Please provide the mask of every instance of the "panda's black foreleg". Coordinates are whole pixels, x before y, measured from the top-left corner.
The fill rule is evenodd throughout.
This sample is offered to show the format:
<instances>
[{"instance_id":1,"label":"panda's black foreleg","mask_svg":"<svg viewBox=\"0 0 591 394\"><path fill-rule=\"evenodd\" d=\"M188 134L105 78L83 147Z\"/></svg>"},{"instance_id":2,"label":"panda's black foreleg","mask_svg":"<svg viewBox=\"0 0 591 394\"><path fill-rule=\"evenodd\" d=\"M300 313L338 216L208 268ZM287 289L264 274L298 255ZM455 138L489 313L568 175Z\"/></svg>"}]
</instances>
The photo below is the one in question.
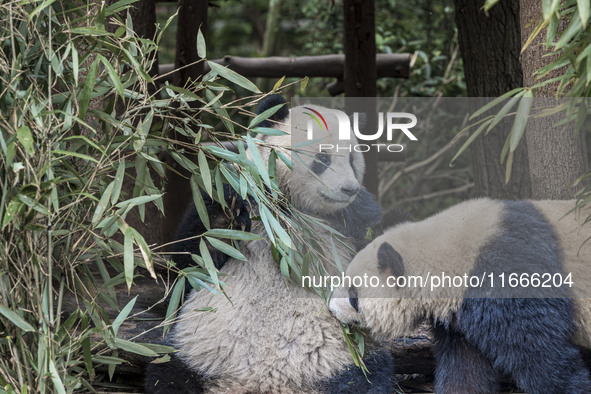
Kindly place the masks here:
<instances>
[{"instance_id":1,"label":"panda's black foreleg","mask_svg":"<svg viewBox=\"0 0 591 394\"><path fill-rule=\"evenodd\" d=\"M246 231L250 231L251 225L249 203L241 198L239 194L228 185L224 185L224 195L225 201L230 210L224 210L221 204L217 202L203 192L202 197L206 206L211 228L231 228ZM172 250L173 251L172 258L178 269L183 269L195 265L195 263L190 254L200 254L199 249L200 238L196 237L206 232L207 229L201 220L192 202L191 202L179 227ZM212 247L208 244L208 250L217 269L221 269L228 259L228 256L222 252Z\"/></svg>"},{"instance_id":2,"label":"panda's black foreleg","mask_svg":"<svg viewBox=\"0 0 591 394\"><path fill-rule=\"evenodd\" d=\"M355 394L359 393L384 394L393 392L394 386L394 371L392 358L389 352L385 351L375 351L364 357L364 362L369 372L366 378L361 369L353 364L336 375L322 385L322 392L329 394Z\"/></svg>"},{"instance_id":3,"label":"panda's black foreleg","mask_svg":"<svg viewBox=\"0 0 591 394\"><path fill-rule=\"evenodd\" d=\"M516 384L527 393L591 393L591 381L579 350L572 342L571 338L575 331L575 326L573 321L574 311L571 298L504 298L502 299L471 299L465 300L460 312L456 328L462 331L469 342L473 344L489 359L496 370L512 376Z\"/></svg>"},{"instance_id":4,"label":"panda's black foreleg","mask_svg":"<svg viewBox=\"0 0 591 394\"><path fill-rule=\"evenodd\" d=\"M435 354L437 364L435 374L435 392L442 394L485 394L498 392L498 379L497 374L490 363L476 347L467 342L463 335L440 324L436 324L434 331L436 342Z\"/></svg>"},{"instance_id":5,"label":"panda's black foreleg","mask_svg":"<svg viewBox=\"0 0 591 394\"><path fill-rule=\"evenodd\" d=\"M199 394L204 393L204 386L207 380L200 374L191 370L179 359L174 355L172 355L170 361L158 364L149 363L146 369L144 387L147 394Z\"/></svg>"}]
</instances>

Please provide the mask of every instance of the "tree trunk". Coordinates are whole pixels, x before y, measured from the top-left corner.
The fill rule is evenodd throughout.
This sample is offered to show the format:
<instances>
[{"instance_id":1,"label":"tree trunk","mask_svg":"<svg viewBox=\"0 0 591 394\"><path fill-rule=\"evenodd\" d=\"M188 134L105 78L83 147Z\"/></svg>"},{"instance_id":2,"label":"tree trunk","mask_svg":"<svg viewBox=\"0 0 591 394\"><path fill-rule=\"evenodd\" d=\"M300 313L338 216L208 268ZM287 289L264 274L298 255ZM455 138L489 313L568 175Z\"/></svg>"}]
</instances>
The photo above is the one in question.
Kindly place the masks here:
<instances>
[{"instance_id":1,"label":"tree trunk","mask_svg":"<svg viewBox=\"0 0 591 394\"><path fill-rule=\"evenodd\" d=\"M484 0L455 0L455 18L458 31L458 38L463 61L468 95L472 97L496 97L515 88L522 86L523 80L519 56L521 46L519 16L519 3L514 1L501 1L487 13L482 10ZM503 199L526 198L532 196L528 168L528 156L526 144L521 144L515 153L512 175L509 183L505 183L505 168L500 162L501 152L512 123L512 118L498 124L491 132L476 139L471 146L476 195Z\"/></svg>"},{"instance_id":2,"label":"tree trunk","mask_svg":"<svg viewBox=\"0 0 591 394\"><path fill-rule=\"evenodd\" d=\"M377 93L376 47L375 40L375 0L344 0L344 43L345 59L344 84L346 97L376 97ZM377 153L370 150L365 154L366 168L365 186L373 195L378 195L377 164ZM370 105L367 101L367 108L345 108L349 112L355 111L368 113L366 129L375 132L377 123L376 105Z\"/></svg>"},{"instance_id":3,"label":"tree trunk","mask_svg":"<svg viewBox=\"0 0 591 394\"><path fill-rule=\"evenodd\" d=\"M566 199L573 198L576 192L583 186L572 187L573 182L587 170L587 156L583 133L575 135L572 123L561 126L555 126L563 117L563 112L555 115L537 119L529 118L526 135L529 154L530 170L532 182L532 196L536 199ZM553 61L554 57L542 57L546 54L545 45L546 34L544 29L534 40L522 54L522 64L524 75L524 86L531 86L542 81L536 78L535 72L542 67ZM522 32L522 45L526 42L536 25L542 14L542 6L540 0L520 0L520 16ZM556 94L557 84L550 84L535 91L537 97L547 97L548 102L557 103L553 98ZM561 70L557 70L544 77L549 79L560 75ZM562 20L560 27L564 28L566 21ZM540 102L540 98L535 98L535 104Z\"/></svg>"}]
</instances>

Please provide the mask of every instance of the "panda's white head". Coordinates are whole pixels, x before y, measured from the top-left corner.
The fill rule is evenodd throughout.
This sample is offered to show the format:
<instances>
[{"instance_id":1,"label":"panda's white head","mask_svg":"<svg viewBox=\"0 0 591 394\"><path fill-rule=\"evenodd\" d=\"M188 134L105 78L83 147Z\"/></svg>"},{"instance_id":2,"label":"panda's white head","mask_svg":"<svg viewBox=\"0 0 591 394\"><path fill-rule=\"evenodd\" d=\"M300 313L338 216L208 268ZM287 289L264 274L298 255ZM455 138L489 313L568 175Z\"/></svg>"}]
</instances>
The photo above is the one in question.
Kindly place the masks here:
<instances>
[{"instance_id":1,"label":"panda's white head","mask_svg":"<svg viewBox=\"0 0 591 394\"><path fill-rule=\"evenodd\" d=\"M283 147L283 151L291 160L293 169L289 168L279 161L277 170L278 184L281 190L296 208L308 213L318 215L328 214L343 209L354 201L362 186L365 164L362 153L343 149L336 150L337 146L346 146L338 141L338 122L334 110L318 106L308 105L295 107L282 113L278 112L271 122L267 122L266 127L271 127L287 132L284 136L261 136L260 138L271 145ZM311 110L321 113L326 123L321 126L315 122L312 124L314 137L311 142L306 139ZM262 151L263 158L267 160L270 153L269 148ZM353 145L357 142L354 138L346 143ZM266 108L259 108L259 113Z\"/></svg>"},{"instance_id":2,"label":"panda's white head","mask_svg":"<svg viewBox=\"0 0 591 394\"><path fill-rule=\"evenodd\" d=\"M396 278L405 274L404 262L402 256L381 236L358 253L347 269L345 278L351 278L343 281L341 287L335 289L329 304L329 309L338 320L344 323L357 325L371 330L373 334L380 337L392 339L409 334L425 317L425 304L406 293L402 289L388 286L394 282ZM375 282L366 278L378 278ZM364 283L356 287L355 283Z\"/></svg>"}]
</instances>

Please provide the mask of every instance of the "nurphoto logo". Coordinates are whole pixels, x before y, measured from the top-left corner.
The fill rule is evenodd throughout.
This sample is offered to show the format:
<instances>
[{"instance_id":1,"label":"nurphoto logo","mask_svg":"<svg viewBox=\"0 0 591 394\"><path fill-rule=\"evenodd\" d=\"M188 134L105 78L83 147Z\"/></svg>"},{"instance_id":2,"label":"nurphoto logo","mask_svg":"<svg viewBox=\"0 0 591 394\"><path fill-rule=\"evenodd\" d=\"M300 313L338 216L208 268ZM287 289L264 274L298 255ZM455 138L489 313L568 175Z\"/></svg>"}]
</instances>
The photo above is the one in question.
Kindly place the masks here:
<instances>
[{"instance_id":1,"label":"nurphoto logo","mask_svg":"<svg viewBox=\"0 0 591 394\"><path fill-rule=\"evenodd\" d=\"M412 141L418 141L417 137L409 130L417 124L417 119L414 114L405 112L378 112L378 126L377 131L373 134L362 134L359 128L363 129L360 119L366 115L354 112L352 117L347 116L345 112L332 108L327 116L334 116L337 118L338 130L338 141L349 142L348 144L319 144L319 151L336 149L337 152L343 150L361 152L366 152L370 150L372 146L376 148L378 152L382 149L392 152L400 152L405 148L400 144L390 143L395 135L395 131L401 131L408 138ZM328 124L324 116L318 111L309 107L304 107L308 112L303 112L310 117L307 124L307 140L313 140L314 136L314 123L318 124L321 131L328 131ZM389 143L374 143L370 144L364 143L354 144L350 144L352 129L358 141L377 141L384 134L384 123L386 123L386 138ZM351 119L353 123L351 128Z\"/></svg>"}]
</instances>

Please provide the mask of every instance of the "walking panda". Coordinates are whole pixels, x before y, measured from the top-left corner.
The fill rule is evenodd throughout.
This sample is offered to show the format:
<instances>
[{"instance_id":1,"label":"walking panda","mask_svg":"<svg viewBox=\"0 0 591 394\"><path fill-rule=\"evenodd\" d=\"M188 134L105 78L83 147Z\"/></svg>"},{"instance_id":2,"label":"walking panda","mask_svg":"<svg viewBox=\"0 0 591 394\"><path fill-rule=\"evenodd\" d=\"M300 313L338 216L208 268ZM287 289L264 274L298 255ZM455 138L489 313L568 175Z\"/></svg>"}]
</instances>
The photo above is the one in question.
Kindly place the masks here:
<instances>
[{"instance_id":1,"label":"walking panda","mask_svg":"<svg viewBox=\"0 0 591 394\"><path fill-rule=\"evenodd\" d=\"M360 392L389 393L393 387L393 367L390 354L382 350L366 349L365 364L369 371L368 378L355 366L343 336L340 323L333 317L321 299L283 277L272 255L269 241L261 221L245 221L244 211L250 210L251 217L256 217L258 208L247 201L235 199L231 191L225 195L234 202L234 212L240 226L251 226L252 232L263 236L263 240L248 242L240 247L248 262L239 261L224 255L215 255L215 264L222 271L226 295L215 295L206 291L191 291L172 330L168 342L179 351L168 363L150 364L146 376L146 391L152 393L182 392L275 393L356 393ZM349 239L349 244L360 248L366 244L365 237L368 228L377 227L381 218L381 210L372 195L363 188L364 160L360 152L340 152L337 156L325 151L296 156L287 148L284 152L294 163L292 170L277 160L277 180L279 188L294 208L308 215L323 219ZM306 131L310 108L323 112L329 131L320 139L330 142L337 138L337 118L330 116L330 110L313 105L280 110L261 126L284 130L287 135L259 136L266 144L290 148L291 134ZM184 237L206 231L192 207L178 232ZM279 96L271 96L259 105L258 113L286 102ZM344 265L352 258L353 250L336 245ZM192 241L184 241L178 250L198 253L198 246ZM316 231L319 240L328 241L328 231L319 226ZM219 207L209 200L208 212L213 215ZM261 149L263 160L268 161L270 150ZM214 312L199 312L207 306Z\"/></svg>"},{"instance_id":2,"label":"walking panda","mask_svg":"<svg viewBox=\"0 0 591 394\"><path fill-rule=\"evenodd\" d=\"M477 199L461 203L421 222L399 224L378 237L357 255L347 269L347 277L376 276L380 284L358 287L348 284L336 290L330 302L330 309L341 322L356 322L381 337L394 338L410 334L418 323L425 318L431 318L435 324L436 352L436 393L498 393L497 378L503 374L510 375L519 387L529 393L587 393L591 391L589 375L576 345L591 347L591 309L588 301L591 276L591 244L585 244L591 235L591 227L583 225L591 210L572 212L576 201L496 201L488 199ZM443 272L450 277L468 275L484 279L482 288L474 282L467 286L433 289L393 280L399 278L428 277ZM534 278L537 274L549 273L538 282L508 282L508 276ZM505 273L504 287L501 281L501 273Z\"/></svg>"}]
</instances>

